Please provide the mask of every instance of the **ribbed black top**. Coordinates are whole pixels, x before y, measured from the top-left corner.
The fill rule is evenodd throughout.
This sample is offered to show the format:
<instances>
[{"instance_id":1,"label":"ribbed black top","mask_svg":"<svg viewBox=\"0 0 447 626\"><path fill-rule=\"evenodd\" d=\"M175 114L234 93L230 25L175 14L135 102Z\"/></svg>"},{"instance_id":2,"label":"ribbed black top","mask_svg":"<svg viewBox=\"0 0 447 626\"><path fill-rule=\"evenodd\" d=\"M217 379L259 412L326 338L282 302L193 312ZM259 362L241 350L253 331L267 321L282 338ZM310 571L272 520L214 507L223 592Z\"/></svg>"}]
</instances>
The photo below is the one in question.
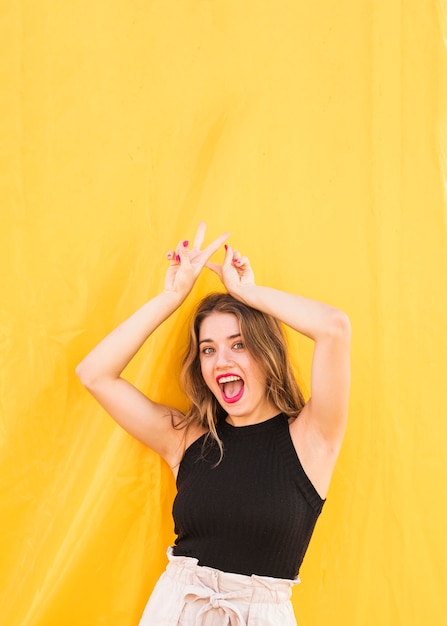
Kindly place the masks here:
<instances>
[{"instance_id":1,"label":"ribbed black top","mask_svg":"<svg viewBox=\"0 0 447 626\"><path fill-rule=\"evenodd\" d=\"M173 515L177 537L173 553L178 556L191 556L199 559L199 564L224 571L248 575L252 574L291 579L296 577L324 502L303 470L292 441L286 416L281 414L263 422L251 426L235 427L223 421L218 424L218 433L224 445L224 457L217 466L213 467L220 457L216 444L203 450L204 435L188 448L180 465L177 480L178 492L173 505Z\"/></svg>"}]
</instances>

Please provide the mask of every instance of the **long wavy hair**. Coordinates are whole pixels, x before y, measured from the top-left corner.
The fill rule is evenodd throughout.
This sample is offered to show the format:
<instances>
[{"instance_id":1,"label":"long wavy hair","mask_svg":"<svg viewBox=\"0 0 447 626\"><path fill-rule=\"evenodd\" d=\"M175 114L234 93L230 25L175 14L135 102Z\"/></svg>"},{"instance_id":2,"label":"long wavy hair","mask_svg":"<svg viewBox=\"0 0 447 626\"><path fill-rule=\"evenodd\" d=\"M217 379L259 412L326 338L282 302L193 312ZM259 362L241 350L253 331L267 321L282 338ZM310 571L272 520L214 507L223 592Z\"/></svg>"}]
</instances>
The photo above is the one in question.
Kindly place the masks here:
<instances>
[{"instance_id":1,"label":"long wavy hair","mask_svg":"<svg viewBox=\"0 0 447 626\"><path fill-rule=\"evenodd\" d=\"M245 346L254 358L263 364L266 374L266 396L278 409L290 418L297 417L305 404L305 400L296 380L289 360L286 339L280 324L277 319L245 304L226 293L216 293L206 296L199 304L191 321L189 341L183 360L180 378L183 390L191 402L191 407L177 426L184 427L196 423L208 429L208 438L215 440L219 447L222 459L223 448L216 430L217 420L225 418L226 413L206 384L202 375L200 362L199 335L201 325L204 319L213 313L227 313L235 315L239 322L241 335Z\"/></svg>"}]
</instances>

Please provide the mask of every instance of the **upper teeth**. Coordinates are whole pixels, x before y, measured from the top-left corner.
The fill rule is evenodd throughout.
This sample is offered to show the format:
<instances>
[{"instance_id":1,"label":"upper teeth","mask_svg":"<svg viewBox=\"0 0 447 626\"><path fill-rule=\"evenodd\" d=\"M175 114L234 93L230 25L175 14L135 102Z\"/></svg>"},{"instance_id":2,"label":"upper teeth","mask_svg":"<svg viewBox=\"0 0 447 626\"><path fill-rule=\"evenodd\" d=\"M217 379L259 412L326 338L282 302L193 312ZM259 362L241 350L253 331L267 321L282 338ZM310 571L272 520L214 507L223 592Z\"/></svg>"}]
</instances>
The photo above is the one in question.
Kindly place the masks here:
<instances>
[{"instance_id":1,"label":"upper teeth","mask_svg":"<svg viewBox=\"0 0 447 626\"><path fill-rule=\"evenodd\" d=\"M241 380L240 376L230 375L229 376L225 376L220 378L219 381L220 384L222 384L239 380Z\"/></svg>"}]
</instances>

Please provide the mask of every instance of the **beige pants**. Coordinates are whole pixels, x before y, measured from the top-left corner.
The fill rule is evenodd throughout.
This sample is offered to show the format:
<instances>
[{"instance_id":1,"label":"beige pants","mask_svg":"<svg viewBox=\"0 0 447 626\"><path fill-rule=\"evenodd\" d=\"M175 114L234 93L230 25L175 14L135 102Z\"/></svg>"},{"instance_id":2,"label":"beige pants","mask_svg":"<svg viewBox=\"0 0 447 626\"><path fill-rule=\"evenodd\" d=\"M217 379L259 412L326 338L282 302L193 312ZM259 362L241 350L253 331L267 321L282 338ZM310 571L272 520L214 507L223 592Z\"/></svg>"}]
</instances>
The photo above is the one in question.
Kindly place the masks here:
<instances>
[{"instance_id":1,"label":"beige pants","mask_svg":"<svg viewBox=\"0 0 447 626\"><path fill-rule=\"evenodd\" d=\"M199 566L196 559L188 557L174 557L170 548L168 553L169 563L154 589L138 626L297 626L290 600L292 586L299 583L299 579L293 580L279 579L253 575L249 576L228 573L206 567Z\"/></svg>"}]
</instances>

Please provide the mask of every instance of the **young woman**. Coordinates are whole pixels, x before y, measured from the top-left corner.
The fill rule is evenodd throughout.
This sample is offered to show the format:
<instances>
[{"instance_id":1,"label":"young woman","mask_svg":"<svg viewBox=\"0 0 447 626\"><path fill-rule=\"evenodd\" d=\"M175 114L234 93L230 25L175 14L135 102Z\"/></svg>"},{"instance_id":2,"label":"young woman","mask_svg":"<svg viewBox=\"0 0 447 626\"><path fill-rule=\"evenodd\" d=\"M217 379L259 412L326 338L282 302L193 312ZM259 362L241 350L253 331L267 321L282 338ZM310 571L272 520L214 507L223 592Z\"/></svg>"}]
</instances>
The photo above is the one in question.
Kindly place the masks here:
<instances>
[{"instance_id":1,"label":"young woman","mask_svg":"<svg viewBox=\"0 0 447 626\"><path fill-rule=\"evenodd\" d=\"M350 377L350 325L347 316L333 307L299 296L256 285L248 259L227 245L223 265L208 261L229 236L223 234L202 250L206 224L200 224L192 247L185 240L167 254L170 263L163 290L105 338L79 365L76 372L84 385L121 426L164 458L176 476L178 490L173 509L177 540L168 553L169 562L148 603L139 625L254 626L286 626L296 624L290 600L291 587L299 581L298 572L328 489L346 426ZM191 326L190 343L183 362L182 383L192 405L186 416L174 408L155 403L122 378L121 372L152 332L183 303L205 265L218 274L227 292L208 296L199 304ZM284 337L278 320L314 340L310 399L305 403L289 365Z\"/></svg>"}]
</instances>

